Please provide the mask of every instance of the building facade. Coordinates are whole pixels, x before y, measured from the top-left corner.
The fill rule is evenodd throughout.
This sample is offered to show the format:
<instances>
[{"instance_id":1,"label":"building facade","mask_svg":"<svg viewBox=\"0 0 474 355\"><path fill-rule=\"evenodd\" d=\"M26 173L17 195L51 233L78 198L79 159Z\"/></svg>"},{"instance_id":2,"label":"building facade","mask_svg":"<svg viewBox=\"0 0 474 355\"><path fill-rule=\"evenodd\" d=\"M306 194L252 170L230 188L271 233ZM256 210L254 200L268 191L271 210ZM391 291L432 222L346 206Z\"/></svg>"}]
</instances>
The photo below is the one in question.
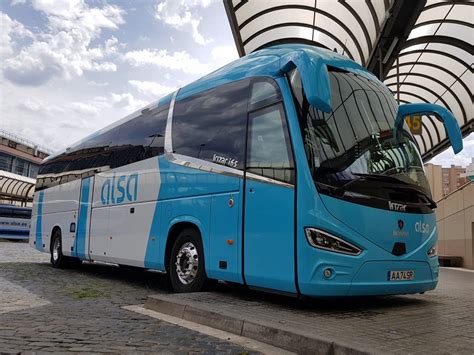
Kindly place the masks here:
<instances>
[{"instance_id":1,"label":"building facade","mask_svg":"<svg viewBox=\"0 0 474 355\"><path fill-rule=\"evenodd\" d=\"M39 147L37 144L18 136L12 134L3 130L0 130L0 171L4 171L15 174L32 178L36 178L39 168L40 163L51 153L48 149Z\"/></svg>"},{"instance_id":2,"label":"building facade","mask_svg":"<svg viewBox=\"0 0 474 355\"><path fill-rule=\"evenodd\" d=\"M473 162L466 168L452 165L451 167L447 168L429 163L424 166L431 189L433 199L437 202L436 216L439 236L438 247L438 254L441 256L450 256L461 257L463 261L463 267L474 269L474 157Z\"/></svg>"},{"instance_id":3,"label":"building facade","mask_svg":"<svg viewBox=\"0 0 474 355\"><path fill-rule=\"evenodd\" d=\"M443 197L457 190L467 182L466 178L464 176L466 169L459 166L452 165L448 168L442 168L443 180Z\"/></svg>"},{"instance_id":4,"label":"building facade","mask_svg":"<svg viewBox=\"0 0 474 355\"><path fill-rule=\"evenodd\" d=\"M465 174L461 175L464 177L469 181L474 181L474 157L472 157L471 160L471 162L466 168Z\"/></svg>"},{"instance_id":5,"label":"building facade","mask_svg":"<svg viewBox=\"0 0 474 355\"><path fill-rule=\"evenodd\" d=\"M429 163L425 165L427 177L431 188L433 199L437 201L453 192L457 190L468 182L468 178L466 176L466 168L458 166L452 165L448 169L440 166Z\"/></svg>"},{"instance_id":6,"label":"building facade","mask_svg":"<svg viewBox=\"0 0 474 355\"><path fill-rule=\"evenodd\" d=\"M23 206L27 206L31 205L34 191L35 179L38 173L41 162L45 158L52 152L47 149L43 148L32 142L21 137L12 134L0 129L0 204L11 204Z\"/></svg>"},{"instance_id":7,"label":"building facade","mask_svg":"<svg viewBox=\"0 0 474 355\"><path fill-rule=\"evenodd\" d=\"M463 267L474 269L474 180L466 184L456 191L444 197L437 202L436 216L439 236L438 245L438 254L444 256L453 256L462 257L463 261Z\"/></svg>"}]
</instances>

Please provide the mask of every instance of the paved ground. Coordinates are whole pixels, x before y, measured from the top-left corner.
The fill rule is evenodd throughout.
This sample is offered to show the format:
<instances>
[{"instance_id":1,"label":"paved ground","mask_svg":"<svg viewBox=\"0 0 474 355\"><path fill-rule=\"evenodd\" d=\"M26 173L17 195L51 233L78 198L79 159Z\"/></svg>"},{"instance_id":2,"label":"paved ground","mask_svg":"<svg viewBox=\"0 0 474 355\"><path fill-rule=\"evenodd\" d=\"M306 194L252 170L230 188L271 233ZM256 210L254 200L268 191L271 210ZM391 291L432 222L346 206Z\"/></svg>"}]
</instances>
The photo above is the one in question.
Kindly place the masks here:
<instances>
[{"instance_id":1,"label":"paved ground","mask_svg":"<svg viewBox=\"0 0 474 355\"><path fill-rule=\"evenodd\" d=\"M104 265L84 265L76 270L54 270L48 263L49 257L30 249L27 244L0 242L0 352L15 352L33 350L70 350L80 352L132 352L136 351L182 353L195 352L246 352L233 344L183 328L122 309L123 305L142 304L149 294L168 294L162 275L150 272L125 272L116 267ZM378 353L432 353L473 354L474 344L474 272L442 269L438 289L424 295L311 301L304 303L290 298L220 286L216 292L196 294L172 295L171 297L205 304L223 312L234 312L241 316L256 317L261 321L311 332L330 339L338 338L345 343L356 341L362 348Z\"/></svg>"},{"instance_id":2,"label":"paved ground","mask_svg":"<svg viewBox=\"0 0 474 355\"><path fill-rule=\"evenodd\" d=\"M248 351L233 344L139 314L122 309L120 306L143 303L147 295L154 293L167 293L162 275L150 272L123 272L117 267L102 265L84 265L76 270L60 270L50 267L48 255L37 252L24 243L0 242L0 353L32 351L117 352L145 352L185 353L193 352L222 353L247 353Z\"/></svg>"},{"instance_id":3,"label":"paved ground","mask_svg":"<svg viewBox=\"0 0 474 355\"><path fill-rule=\"evenodd\" d=\"M257 324L275 329L272 333L292 334L288 341L284 339L280 344L278 338L273 345L285 347L287 342L292 343L299 336L312 339L322 340L327 344L335 343L346 348L377 354L474 354L474 272L470 271L441 268L440 281L436 290L420 295L349 298L309 300L304 302L286 297L280 297L266 293L252 292L239 288L222 288L216 291L197 294L160 295L157 299L165 302L166 309L162 310L160 305L155 306L150 302L149 308L165 312L183 305L192 312L204 317L202 321L206 323L213 313L236 320ZM257 339L262 340L261 335L256 333ZM301 346L306 347L306 343L301 342Z\"/></svg>"}]
</instances>

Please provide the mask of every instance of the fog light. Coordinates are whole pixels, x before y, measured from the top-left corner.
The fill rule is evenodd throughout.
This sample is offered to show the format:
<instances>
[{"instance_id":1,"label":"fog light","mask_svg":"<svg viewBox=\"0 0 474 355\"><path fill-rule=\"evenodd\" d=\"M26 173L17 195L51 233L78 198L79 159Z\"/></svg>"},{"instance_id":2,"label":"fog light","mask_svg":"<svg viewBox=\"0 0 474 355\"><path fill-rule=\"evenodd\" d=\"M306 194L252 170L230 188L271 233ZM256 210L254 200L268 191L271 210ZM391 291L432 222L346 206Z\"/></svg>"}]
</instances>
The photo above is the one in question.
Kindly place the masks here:
<instances>
[{"instance_id":1,"label":"fog light","mask_svg":"<svg viewBox=\"0 0 474 355\"><path fill-rule=\"evenodd\" d=\"M438 247L434 246L433 247L429 249L427 253L429 257L432 257L437 256L437 248Z\"/></svg>"},{"instance_id":2,"label":"fog light","mask_svg":"<svg viewBox=\"0 0 474 355\"><path fill-rule=\"evenodd\" d=\"M351 255L355 256L360 254L363 250L356 246L338 237L334 236L322 231L315 228L305 228L305 231L308 242L314 247L325 250L333 252Z\"/></svg>"},{"instance_id":3,"label":"fog light","mask_svg":"<svg viewBox=\"0 0 474 355\"><path fill-rule=\"evenodd\" d=\"M324 269L323 273L324 277L329 279L332 275L332 270L329 268L325 268L327 269Z\"/></svg>"}]
</instances>

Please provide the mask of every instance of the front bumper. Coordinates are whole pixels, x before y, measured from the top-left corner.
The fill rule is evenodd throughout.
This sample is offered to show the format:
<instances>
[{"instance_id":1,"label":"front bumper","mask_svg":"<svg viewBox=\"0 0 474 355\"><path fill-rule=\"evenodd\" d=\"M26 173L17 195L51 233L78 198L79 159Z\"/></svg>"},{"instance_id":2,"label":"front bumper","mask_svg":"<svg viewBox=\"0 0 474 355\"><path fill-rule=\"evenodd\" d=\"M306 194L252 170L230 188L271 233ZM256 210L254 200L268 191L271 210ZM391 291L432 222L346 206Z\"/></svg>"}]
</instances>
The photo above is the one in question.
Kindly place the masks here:
<instances>
[{"instance_id":1,"label":"front bumper","mask_svg":"<svg viewBox=\"0 0 474 355\"><path fill-rule=\"evenodd\" d=\"M304 295L316 297L335 296L364 296L387 295L411 294L424 292L432 290L436 287L438 280L438 263L437 258L431 258L426 261L385 261L381 260L364 262L355 273L346 265L324 264L319 266L313 274L312 282L299 284L301 291ZM389 271L403 271L412 269L415 273L415 279L411 281L390 281L388 277ZM327 267L331 269L333 274L330 278L325 278L323 272Z\"/></svg>"}]
</instances>

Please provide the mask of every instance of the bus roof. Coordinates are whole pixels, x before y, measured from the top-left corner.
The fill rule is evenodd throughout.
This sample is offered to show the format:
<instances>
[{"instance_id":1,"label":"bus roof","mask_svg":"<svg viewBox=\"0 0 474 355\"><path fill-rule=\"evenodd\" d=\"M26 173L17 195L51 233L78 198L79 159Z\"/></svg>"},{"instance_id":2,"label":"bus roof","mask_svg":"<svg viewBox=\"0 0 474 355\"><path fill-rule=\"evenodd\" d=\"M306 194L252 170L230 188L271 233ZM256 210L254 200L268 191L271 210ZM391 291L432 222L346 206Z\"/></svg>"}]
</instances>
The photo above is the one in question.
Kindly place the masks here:
<instances>
[{"instance_id":1,"label":"bus roof","mask_svg":"<svg viewBox=\"0 0 474 355\"><path fill-rule=\"evenodd\" d=\"M319 60L328 66L356 73L372 80L379 81L373 74L359 64L344 56L329 50L305 44L283 44L262 49L240 58L209 74L181 88L176 98L177 102L191 95L228 83L250 77L261 76L276 77L282 74L281 67L281 59L292 53L303 52L310 58L314 60ZM148 108L152 109L169 103L172 100L173 92L161 98L117 121L89 135L67 148L47 157L44 162L48 161L90 139L132 119L140 115L144 109Z\"/></svg>"}]
</instances>

